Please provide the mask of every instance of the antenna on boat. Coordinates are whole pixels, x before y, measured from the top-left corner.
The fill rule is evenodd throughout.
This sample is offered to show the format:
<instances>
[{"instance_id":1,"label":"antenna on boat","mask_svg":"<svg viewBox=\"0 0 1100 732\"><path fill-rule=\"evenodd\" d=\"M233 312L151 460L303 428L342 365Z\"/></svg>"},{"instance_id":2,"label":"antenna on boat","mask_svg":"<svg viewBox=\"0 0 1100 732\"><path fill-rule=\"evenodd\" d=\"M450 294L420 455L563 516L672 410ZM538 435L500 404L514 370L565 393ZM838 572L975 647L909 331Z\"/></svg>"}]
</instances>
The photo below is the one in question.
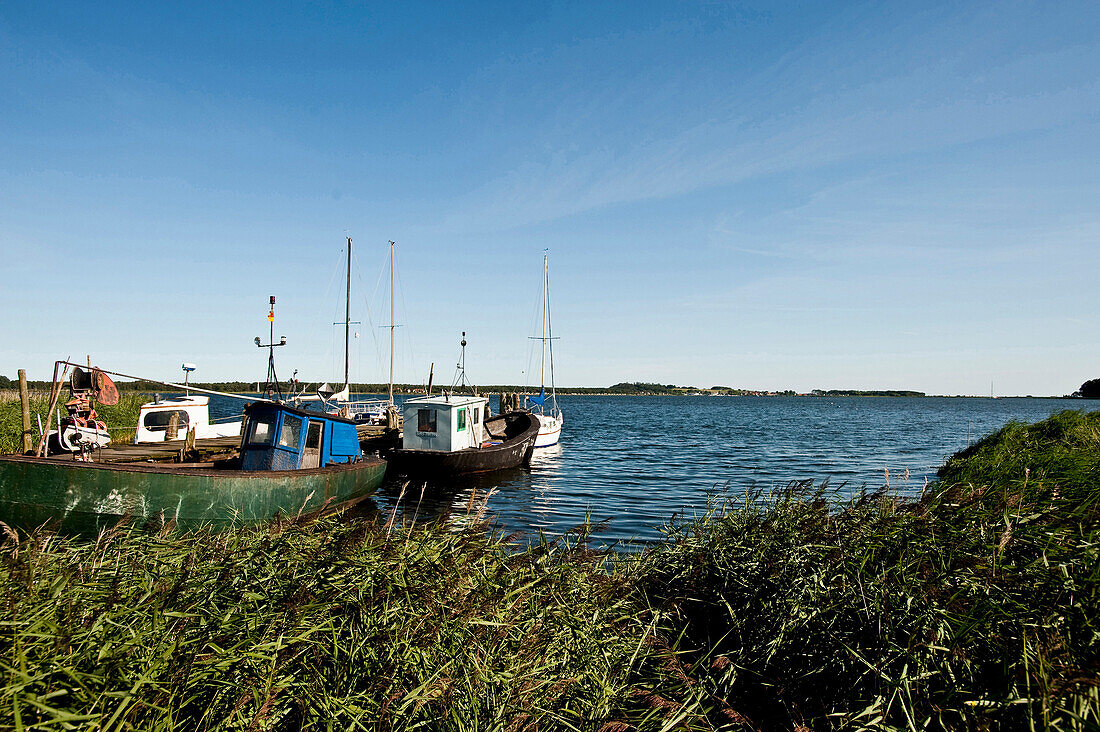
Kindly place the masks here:
<instances>
[{"instance_id":1,"label":"antenna on boat","mask_svg":"<svg viewBox=\"0 0 1100 732\"><path fill-rule=\"evenodd\" d=\"M189 396L189 389L187 388L189 385L189 374L197 368L195 364L189 363L183 363L181 367L185 374L185 379L184 383L185 387L185 395Z\"/></svg>"},{"instance_id":2,"label":"antenna on boat","mask_svg":"<svg viewBox=\"0 0 1100 732\"><path fill-rule=\"evenodd\" d=\"M282 398L282 393L276 377L273 347L286 345L286 336L281 336L279 343L275 343L273 332L275 297L273 294L270 298L270 308L268 316L269 323L270 339L269 344L262 344L260 337L256 337L254 341L257 347L269 347L269 357L267 375L267 382L264 389L265 396L271 396L277 393L280 399Z\"/></svg>"},{"instance_id":3,"label":"antenna on boat","mask_svg":"<svg viewBox=\"0 0 1100 732\"><path fill-rule=\"evenodd\" d=\"M460 362L457 365L456 375L451 387L453 392L456 387L461 389L464 385L470 390L471 394L476 395L476 390L466 377L465 368L465 348L467 344L465 330L462 333Z\"/></svg>"}]
</instances>

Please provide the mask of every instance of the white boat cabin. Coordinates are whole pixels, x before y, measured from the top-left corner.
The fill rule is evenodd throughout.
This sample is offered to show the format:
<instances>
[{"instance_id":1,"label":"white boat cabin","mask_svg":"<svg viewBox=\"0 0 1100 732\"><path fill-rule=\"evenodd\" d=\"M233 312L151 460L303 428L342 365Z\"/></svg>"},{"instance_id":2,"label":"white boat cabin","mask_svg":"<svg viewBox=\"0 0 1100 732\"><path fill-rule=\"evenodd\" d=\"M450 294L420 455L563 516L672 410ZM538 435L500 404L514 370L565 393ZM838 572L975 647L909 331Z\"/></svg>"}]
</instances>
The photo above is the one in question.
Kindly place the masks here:
<instances>
[{"instance_id":1,"label":"white boat cabin","mask_svg":"<svg viewBox=\"0 0 1100 732\"><path fill-rule=\"evenodd\" d=\"M480 448L487 438L484 427L484 422L488 408L488 398L481 396L455 395L442 395L411 398L402 405L404 425L402 445L405 449L428 450L440 452L454 452L469 448Z\"/></svg>"},{"instance_id":2,"label":"white boat cabin","mask_svg":"<svg viewBox=\"0 0 1100 732\"><path fill-rule=\"evenodd\" d=\"M211 424L209 420L209 398L205 396L190 396L160 398L141 406L134 442L136 444L161 442L185 438L189 429L194 427L196 439L202 439L240 435L241 421L235 421ZM167 434L174 414L176 418L177 430L175 435Z\"/></svg>"}]
</instances>

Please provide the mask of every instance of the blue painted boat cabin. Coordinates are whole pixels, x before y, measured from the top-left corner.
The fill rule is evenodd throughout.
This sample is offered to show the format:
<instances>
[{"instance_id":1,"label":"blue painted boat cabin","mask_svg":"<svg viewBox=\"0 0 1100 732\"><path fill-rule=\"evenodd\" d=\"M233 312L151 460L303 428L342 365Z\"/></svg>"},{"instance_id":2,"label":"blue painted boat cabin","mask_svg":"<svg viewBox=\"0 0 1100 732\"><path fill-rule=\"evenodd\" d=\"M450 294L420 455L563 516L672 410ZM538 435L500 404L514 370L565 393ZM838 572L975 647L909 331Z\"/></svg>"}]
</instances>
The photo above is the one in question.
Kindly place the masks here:
<instances>
[{"instance_id":1,"label":"blue painted boat cabin","mask_svg":"<svg viewBox=\"0 0 1100 732\"><path fill-rule=\"evenodd\" d=\"M315 468L336 464L355 462L363 456L353 421L327 414L296 409L280 403L268 402L256 402L245 408L240 454L242 470L276 471Z\"/></svg>"}]
</instances>

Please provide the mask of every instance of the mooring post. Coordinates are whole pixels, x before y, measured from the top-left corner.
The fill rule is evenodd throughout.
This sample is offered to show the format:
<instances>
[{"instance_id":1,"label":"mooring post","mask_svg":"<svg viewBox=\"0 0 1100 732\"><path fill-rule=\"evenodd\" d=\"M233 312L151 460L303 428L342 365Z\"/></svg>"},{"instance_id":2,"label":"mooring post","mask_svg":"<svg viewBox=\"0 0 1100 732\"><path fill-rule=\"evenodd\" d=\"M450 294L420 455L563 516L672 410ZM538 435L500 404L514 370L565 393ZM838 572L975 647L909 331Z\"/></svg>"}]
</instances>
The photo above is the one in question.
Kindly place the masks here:
<instances>
[{"instance_id":1,"label":"mooring post","mask_svg":"<svg viewBox=\"0 0 1100 732\"><path fill-rule=\"evenodd\" d=\"M25 369L18 369L19 387L19 391L22 415L22 441L23 451L25 454L33 451L35 446L32 438L31 429L29 395Z\"/></svg>"},{"instance_id":2,"label":"mooring post","mask_svg":"<svg viewBox=\"0 0 1100 732\"><path fill-rule=\"evenodd\" d=\"M47 412L47 421L46 419L47 430L44 430L41 435L35 451L36 456L45 457L48 451L48 428L53 418L58 399L69 368L68 362L64 362L59 361L55 362L51 392L51 396ZM58 414L58 438L60 441L60 417ZM65 367L61 370L60 380L58 377L58 370L63 362Z\"/></svg>"},{"instance_id":3,"label":"mooring post","mask_svg":"<svg viewBox=\"0 0 1100 732\"><path fill-rule=\"evenodd\" d=\"M179 420L178 413L174 411L170 415L166 430L165 441L177 439Z\"/></svg>"}]
</instances>

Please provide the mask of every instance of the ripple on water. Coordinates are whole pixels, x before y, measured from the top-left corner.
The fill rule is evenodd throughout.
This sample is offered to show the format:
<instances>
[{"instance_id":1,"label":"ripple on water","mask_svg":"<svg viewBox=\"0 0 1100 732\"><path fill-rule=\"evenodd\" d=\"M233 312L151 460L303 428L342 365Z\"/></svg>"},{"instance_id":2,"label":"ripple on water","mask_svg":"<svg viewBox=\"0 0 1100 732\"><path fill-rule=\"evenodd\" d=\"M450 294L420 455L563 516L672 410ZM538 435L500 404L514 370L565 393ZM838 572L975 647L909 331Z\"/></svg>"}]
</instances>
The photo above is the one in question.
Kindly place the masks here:
<instances>
[{"instance_id":1,"label":"ripple on water","mask_svg":"<svg viewBox=\"0 0 1100 732\"><path fill-rule=\"evenodd\" d=\"M503 531L535 536L540 529L554 537L586 520L609 522L594 535L597 542L658 539L673 513L691 515L706 508L708 493L724 485L732 492L785 485L792 480L812 479L849 493L883 486L889 469L891 490L916 497L947 456L1012 419L1033 422L1066 408L1098 409L1100 402L1045 399L864 398L648 397L569 396L559 399L567 420L558 447L537 451L530 470L512 471L441 487L415 506L420 494L406 496L397 514L420 519L464 513L473 489L479 498L495 487L487 508ZM389 485L374 499L382 515L390 516L400 488ZM212 417L239 413L240 402L211 398Z\"/></svg>"}]
</instances>

